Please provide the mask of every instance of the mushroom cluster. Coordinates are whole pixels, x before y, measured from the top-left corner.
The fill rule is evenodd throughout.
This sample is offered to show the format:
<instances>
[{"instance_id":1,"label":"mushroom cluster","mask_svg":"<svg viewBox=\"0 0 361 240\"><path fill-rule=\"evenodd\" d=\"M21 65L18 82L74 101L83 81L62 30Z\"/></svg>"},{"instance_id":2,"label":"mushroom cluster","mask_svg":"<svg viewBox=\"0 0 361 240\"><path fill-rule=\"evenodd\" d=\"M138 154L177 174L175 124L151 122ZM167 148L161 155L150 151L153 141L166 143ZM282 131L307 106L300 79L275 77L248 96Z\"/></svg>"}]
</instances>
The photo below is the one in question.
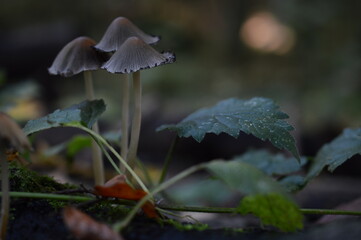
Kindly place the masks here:
<instances>
[{"instance_id":1,"label":"mushroom cluster","mask_svg":"<svg viewBox=\"0 0 361 240\"><path fill-rule=\"evenodd\" d=\"M111 73L120 73L122 84L122 105L121 130L122 134L121 141L121 155L124 160L128 161L129 165L133 168L136 160L141 124L141 102L142 90L140 76L140 71L146 69L155 67L175 62L175 55L170 52L160 53L149 45L157 43L160 39L159 37L146 34L125 17L117 17L109 26L99 43L87 37L80 37L70 42L59 52L52 65L48 70L50 74L69 77L84 71L85 85L88 99L94 98L91 70L104 69ZM96 185L100 185L104 184L103 165L100 148L93 143L93 161L95 181ZM130 93L133 89L134 102L133 113L130 136L130 142L128 137L129 125L129 115ZM128 76L132 72L132 90ZM98 126L94 125L93 130L98 132ZM125 171L123 166L121 166L121 170Z\"/></svg>"}]
</instances>

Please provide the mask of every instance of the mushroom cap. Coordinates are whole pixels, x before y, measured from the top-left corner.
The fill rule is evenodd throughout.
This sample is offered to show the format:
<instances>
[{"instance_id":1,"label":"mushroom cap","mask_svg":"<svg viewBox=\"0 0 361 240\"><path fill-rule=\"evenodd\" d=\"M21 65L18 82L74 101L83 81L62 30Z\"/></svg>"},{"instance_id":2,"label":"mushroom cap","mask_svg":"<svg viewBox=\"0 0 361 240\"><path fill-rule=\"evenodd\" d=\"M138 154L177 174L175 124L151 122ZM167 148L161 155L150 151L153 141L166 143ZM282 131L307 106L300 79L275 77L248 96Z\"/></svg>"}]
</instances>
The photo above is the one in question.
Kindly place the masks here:
<instances>
[{"instance_id":1,"label":"mushroom cap","mask_svg":"<svg viewBox=\"0 0 361 240\"><path fill-rule=\"evenodd\" d=\"M124 17L118 17L110 24L102 38L98 44L94 46L98 50L106 52L113 52L118 50L121 46L128 38L133 36L137 37L141 39L148 44L153 44L159 41L161 39L157 36L154 36L146 34L131 22L131 21Z\"/></svg>"},{"instance_id":2,"label":"mushroom cap","mask_svg":"<svg viewBox=\"0 0 361 240\"><path fill-rule=\"evenodd\" d=\"M6 114L2 112L0 112L0 144L2 148L13 148L19 151L26 149L30 150L31 146L26 136L17 123L10 117Z\"/></svg>"},{"instance_id":3,"label":"mushroom cap","mask_svg":"<svg viewBox=\"0 0 361 240\"><path fill-rule=\"evenodd\" d=\"M129 37L123 44L113 55L102 67L104 69L112 73L128 73L135 72L140 70L145 69L156 67L164 64L173 63L175 60L175 56L172 52L159 53L153 48L149 45L140 39L136 37Z\"/></svg>"},{"instance_id":4,"label":"mushroom cap","mask_svg":"<svg viewBox=\"0 0 361 240\"><path fill-rule=\"evenodd\" d=\"M50 68L48 70L49 73L55 75L60 75L65 77L69 77L79 73L83 71L92 70L96 70L100 68L103 63L107 60L106 55L103 53L97 52L93 47L96 43L94 40L88 37L78 37L64 46L60 52L59 52Z\"/></svg>"}]
</instances>

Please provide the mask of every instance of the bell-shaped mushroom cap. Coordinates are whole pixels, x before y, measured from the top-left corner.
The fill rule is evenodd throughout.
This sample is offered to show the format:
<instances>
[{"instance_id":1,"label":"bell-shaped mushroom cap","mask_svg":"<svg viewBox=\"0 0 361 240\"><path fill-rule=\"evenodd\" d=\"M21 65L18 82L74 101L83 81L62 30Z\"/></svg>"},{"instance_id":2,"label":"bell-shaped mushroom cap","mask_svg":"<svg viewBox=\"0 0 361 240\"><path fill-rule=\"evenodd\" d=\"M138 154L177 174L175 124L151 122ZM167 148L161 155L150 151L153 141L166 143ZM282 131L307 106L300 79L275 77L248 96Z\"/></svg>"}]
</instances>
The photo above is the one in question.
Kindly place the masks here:
<instances>
[{"instance_id":1,"label":"bell-shaped mushroom cap","mask_svg":"<svg viewBox=\"0 0 361 240\"><path fill-rule=\"evenodd\" d=\"M136 26L129 20L123 17L118 17L110 24L105 33L100 41L95 47L97 49L101 51L108 52L112 52L117 51L126 40L127 39L134 36L139 38L148 44L153 44L159 41L161 39L157 36L152 36L145 33Z\"/></svg>"},{"instance_id":2,"label":"bell-shaped mushroom cap","mask_svg":"<svg viewBox=\"0 0 361 240\"><path fill-rule=\"evenodd\" d=\"M175 55L169 52L161 53L158 52L149 45L140 39L136 37L129 37L123 44L113 55L102 67L104 69L112 73L129 73L144 69L151 68L165 64L172 63L175 61Z\"/></svg>"},{"instance_id":3,"label":"bell-shaped mushroom cap","mask_svg":"<svg viewBox=\"0 0 361 240\"><path fill-rule=\"evenodd\" d=\"M100 68L103 63L107 60L105 53L101 53L96 51L93 47L97 42L88 37L78 37L72 41L67 44L58 54L55 59L52 65L48 70L50 74L63 76L68 77L72 76L79 73L83 71L92 70L96 70Z\"/></svg>"},{"instance_id":4,"label":"bell-shaped mushroom cap","mask_svg":"<svg viewBox=\"0 0 361 240\"><path fill-rule=\"evenodd\" d=\"M17 123L13 120L6 114L2 112L0 112L0 142L1 148L13 148L19 151L26 149L30 150L31 146L26 136Z\"/></svg>"}]
</instances>

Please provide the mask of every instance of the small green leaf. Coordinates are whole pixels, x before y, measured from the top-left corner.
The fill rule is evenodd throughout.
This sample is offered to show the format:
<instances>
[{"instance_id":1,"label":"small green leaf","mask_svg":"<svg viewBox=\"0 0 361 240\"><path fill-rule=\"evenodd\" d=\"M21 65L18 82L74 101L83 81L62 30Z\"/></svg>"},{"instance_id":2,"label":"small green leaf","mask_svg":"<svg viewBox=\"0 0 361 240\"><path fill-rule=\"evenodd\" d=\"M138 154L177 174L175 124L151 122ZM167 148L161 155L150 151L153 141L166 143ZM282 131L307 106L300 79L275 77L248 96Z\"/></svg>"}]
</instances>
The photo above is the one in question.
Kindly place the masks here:
<instances>
[{"instance_id":1,"label":"small green leaf","mask_svg":"<svg viewBox=\"0 0 361 240\"><path fill-rule=\"evenodd\" d=\"M292 175L288 176L279 180L279 183L289 192L296 192L300 190L305 187L306 183L307 183L304 176L296 175Z\"/></svg>"},{"instance_id":2,"label":"small green leaf","mask_svg":"<svg viewBox=\"0 0 361 240\"><path fill-rule=\"evenodd\" d=\"M67 149L66 153L67 157L72 158L80 151L83 150L83 149L91 146L91 141L92 143L91 137L82 135L77 135L79 136L74 136L67 144Z\"/></svg>"},{"instance_id":3,"label":"small green leaf","mask_svg":"<svg viewBox=\"0 0 361 240\"><path fill-rule=\"evenodd\" d=\"M270 176L275 175L285 175L296 172L300 170L302 166L306 164L307 160L306 158L302 157L299 163L295 158L291 157L286 157L282 154L273 154L268 151L264 150L250 150L244 154L236 157L231 160L244 162L252 165L263 171L265 173Z\"/></svg>"},{"instance_id":4,"label":"small green leaf","mask_svg":"<svg viewBox=\"0 0 361 240\"><path fill-rule=\"evenodd\" d=\"M249 100L243 100L232 98L220 102L216 105L210 108L201 109L190 115L177 124L164 125L158 128L157 131L168 129L177 132L180 137L192 137L198 142L202 141L206 133L213 133L215 134L226 133L236 138L238 137L240 131L253 135L263 140L269 140L275 146L281 149L285 149L289 151L299 160L299 155L295 144L295 140L289 132L294 128L283 119L288 118L287 114L279 111L279 107L270 99L262 98L253 98Z\"/></svg>"},{"instance_id":5,"label":"small green leaf","mask_svg":"<svg viewBox=\"0 0 361 240\"><path fill-rule=\"evenodd\" d=\"M297 205L292 200L280 184L253 166L243 162L235 161L226 161L216 160L207 164L206 168L210 173L218 178L232 188L248 196L244 197L241 202L237 212L243 214L251 213L259 217L263 223L272 225L284 231L293 231L302 227L302 221L303 217Z\"/></svg>"},{"instance_id":6,"label":"small green leaf","mask_svg":"<svg viewBox=\"0 0 361 240\"><path fill-rule=\"evenodd\" d=\"M361 154L361 128L356 129L345 129L341 135L336 138L328 144L324 145L321 149L317 154L313 163L311 166L306 179L309 180L315 177L322 171L324 167L328 166L328 170L332 172L335 169L342 164L347 160L353 156L357 154Z\"/></svg>"},{"instance_id":7,"label":"small green leaf","mask_svg":"<svg viewBox=\"0 0 361 240\"><path fill-rule=\"evenodd\" d=\"M234 191L231 191L229 188L225 187L224 183L218 180L214 179L207 179L203 180L192 181L188 183L182 184L169 190L169 195L178 203L185 203L189 205L219 205L226 202L231 200L234 195Z\"/></svg>"},{"instance_id":8,"label":"small green leaf","mask_svg":"<svg viewBox=\"0 0 361 240\"><path fill-rule=\"evenodd\" d=\"M80 124L89 128L96 122L98 118L105 110L105 105L103 100L94 100L92 101L85 101L62 110L58 110L44 117L37 119L28 121L23 130L25 134L29 135L36 132L56 127L61 127L69 125L75 126L76 124Z\"/></svg>"},{"instance_id":9,"label":"small green leaf","mask_svg":"<svg viewBox=\"0 0 361 240\"><path fill-rule=\"evenodd\" d=\"M290 232L298 230L303 228L303 216L300 211L297 205L289 200L283 196L275 193L269 194L260 194L248 196L244 197L241 202L238 208L237 207L237 212L241 214L252 214L260 218L261 222L266 225L271 225L285 232Z\"/></svg>"},{"instance_id":10,"label":"small green leaf","mask_svg":"<svg viewBox=\"0 0 361 240\"><path fill-rule=\"evenodd\" d=\"M247 194L261 194L274 193L274 192L282 194L286 196L286 191L273 179L264 174L264 173L255 167L247 163L236 161L228 161L216 160L209 163L206 168L210 173L218 178L224 182L233 189L237 190L242 193Z\"/></svg>"}]
</instances>

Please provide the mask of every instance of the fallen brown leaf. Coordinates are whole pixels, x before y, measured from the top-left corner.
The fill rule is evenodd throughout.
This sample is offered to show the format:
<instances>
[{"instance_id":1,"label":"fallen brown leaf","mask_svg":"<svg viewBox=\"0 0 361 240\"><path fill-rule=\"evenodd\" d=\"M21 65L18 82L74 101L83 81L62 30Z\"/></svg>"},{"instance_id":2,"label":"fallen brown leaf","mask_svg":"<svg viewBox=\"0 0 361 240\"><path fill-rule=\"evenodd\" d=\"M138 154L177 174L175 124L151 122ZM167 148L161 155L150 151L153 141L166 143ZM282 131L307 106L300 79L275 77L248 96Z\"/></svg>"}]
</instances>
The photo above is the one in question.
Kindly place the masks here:
<instances>
[{"instance_id":1,"label":"fallen brown leaf","mask_svg":"<svg viewBox=\"0 0 361 240\"><path fill-rule=\"evenodd\" d=\"M95 193L98 195L105 197L111 197L129 200L133 200L138 201L140 200L148 194L144 190L134 189L126 183L121 180L117 182L113 180L112 184L107 184L103 186L95 186ZM159 215L156 210L154 204L149 201L147 201L142 207L142 209L146 215L150 218L157 218L160 216Z\"/></svg>"},{"instance_id":2,"label":"fallen brown leaf","mask_svg":"<svg viewBox=\"0 0 361 240\"><path fill-rule=\"evenodd\" d=\"M66 225L70 231L77 239L82 240L123 240L123 238L109 227L107 225L100 223L96 221L86 214L72 207L66 207L63 211L63 215L64 221Z\"/></svg>"}]
</instances>

